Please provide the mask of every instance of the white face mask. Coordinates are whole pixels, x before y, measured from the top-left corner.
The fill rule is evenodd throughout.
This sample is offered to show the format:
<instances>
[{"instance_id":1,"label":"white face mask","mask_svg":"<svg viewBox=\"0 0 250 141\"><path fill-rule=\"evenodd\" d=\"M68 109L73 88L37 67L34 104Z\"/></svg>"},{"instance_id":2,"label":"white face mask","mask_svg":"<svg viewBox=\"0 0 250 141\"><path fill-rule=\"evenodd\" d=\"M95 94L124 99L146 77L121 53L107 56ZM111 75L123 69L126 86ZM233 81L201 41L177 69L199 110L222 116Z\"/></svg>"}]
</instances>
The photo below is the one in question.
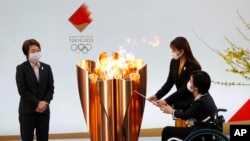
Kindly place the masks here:
<instances>
[{"instance_id":1,"label":"white face mask","mask_svg":"<svg viewBox=\"0 0 250 141\"><path fill-rule=\"evenodd\" d=\"M29 56L29 60L34 63L37 63L41 57L41 53L40 52L36 52L34 53L30 53Z\"/></svg>"},{"instance_id":2,"label":"white face mask","mask_svg":"<svg viewBox=\"0 0 250 141\"><path fill-rule=\"evenodd\" d=\"M177 52L172 52L172 55L173 59L177 60L183 55L179 55L179 57Z\"/></svg>"},{"instance_id":3,"label":"white face mask","mask_svg":"<svg viewBox=\"0 0 250 141\"><path fill-rule=\"evenodd\" d=\"M191 84L189 80L187 84L187 89L191 92L195 91L194 90L194 89L191 88Z\"/></svg>"}]
</instances>

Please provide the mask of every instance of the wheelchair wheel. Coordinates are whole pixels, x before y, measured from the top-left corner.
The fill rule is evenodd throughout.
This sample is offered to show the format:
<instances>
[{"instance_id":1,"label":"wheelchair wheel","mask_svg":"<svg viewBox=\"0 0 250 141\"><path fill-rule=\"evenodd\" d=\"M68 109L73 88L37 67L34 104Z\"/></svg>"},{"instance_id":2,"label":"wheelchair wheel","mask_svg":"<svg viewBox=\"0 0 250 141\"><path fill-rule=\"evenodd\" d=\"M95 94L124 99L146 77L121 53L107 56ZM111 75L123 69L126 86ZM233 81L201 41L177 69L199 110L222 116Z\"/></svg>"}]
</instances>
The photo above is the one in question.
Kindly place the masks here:
<instances>
[{"instance_id":1,"label":"wheelchair wheel","mask_svg":"<svg viewBox=\"0 0 250 141\"><path fill-rule=\"evenodd\" d=\"M184 141L230 141L229 138L222 133L216 130L210 129L201 129L199 130L198 130L192 133L188 136L186 137Z\"/></svg>"}]
</instances>

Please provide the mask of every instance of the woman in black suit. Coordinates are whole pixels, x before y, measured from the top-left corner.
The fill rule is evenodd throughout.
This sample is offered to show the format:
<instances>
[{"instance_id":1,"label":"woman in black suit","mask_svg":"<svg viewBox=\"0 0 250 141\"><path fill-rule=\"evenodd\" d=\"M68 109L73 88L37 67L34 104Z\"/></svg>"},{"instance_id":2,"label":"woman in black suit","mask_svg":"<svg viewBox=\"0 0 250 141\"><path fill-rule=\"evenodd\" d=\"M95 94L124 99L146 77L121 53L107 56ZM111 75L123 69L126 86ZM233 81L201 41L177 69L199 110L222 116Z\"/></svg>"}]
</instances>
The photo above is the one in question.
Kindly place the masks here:
<instances>
[{"instance_id":1,"label":"woman in black suit","mask_svg":"<svg viewBox=\"0 0 250 141\"><path fill-rule=\"evenodd\" d=\"M201 70L201 67L199 63L193 55L189 43L186 38L182 37L176 37L172 42L171 40L170 46L172 53L173 58L170 63L169 71L167 79L163 86L153 95L148 98L149 101L154 101L156 102L158 106L169 104L167 105L171 105L177 109L185 110L190 107L192 102L194 98L192 93L191 92L187 90L186 85L189 79L190 73L195 70ZM169 93L168 92L172 89L172 88L175 84L176 90L176 91L163 100L160 99ZM183 122L180 124L176 122L176 126L183 126Z\"/></svg>"},{"instance_id":2,"label":"woman in black suit","mask_svg":"<svg viewBox=\"0 0 250 141\"><path fill-rule=\"evenodd\" d=\"M211 84L211 80L209 75L206 72L202 71L193 71L191 74L190 79L186 86L189 91L193 93L195 99L190 108L184 111L182 111L175 109L169 105L164 105L159 108L163 111L163 112L168 114L172 114L174 120L175 119L182 119L187 120L186 124L187 122L188 127L177 127L167 126L163 129L162 134L162 141L166 141L170 138L173 137L177 137L183 139L189 135L192 131L202 128L201 124L196 126L194 121L205 122L213 122L214 120L214 115L216 114L217 108L217 107L212 97L209 93L209 89Z\"/></svg>"},{"instance_id":3,"label":"woman in black suit","mask_svg":"<svg viewBox=\"0 0 250 141\"><path fill-rule=\"evenodd\" d=\"M44 63L39 61L41 54L41 48L39 42L34 39L29 39L24 42L22 48L24 54L27 60L16 67L16 82L18 90L20 96L19 109L19 118L21 137L23 141L33 141L34 131L36 131L36 135L37 141L48 141L49 126L50 114L49 104L53 97L54 91L54 81L52 71L50 65Z\"/></svg>"}]
</instances>

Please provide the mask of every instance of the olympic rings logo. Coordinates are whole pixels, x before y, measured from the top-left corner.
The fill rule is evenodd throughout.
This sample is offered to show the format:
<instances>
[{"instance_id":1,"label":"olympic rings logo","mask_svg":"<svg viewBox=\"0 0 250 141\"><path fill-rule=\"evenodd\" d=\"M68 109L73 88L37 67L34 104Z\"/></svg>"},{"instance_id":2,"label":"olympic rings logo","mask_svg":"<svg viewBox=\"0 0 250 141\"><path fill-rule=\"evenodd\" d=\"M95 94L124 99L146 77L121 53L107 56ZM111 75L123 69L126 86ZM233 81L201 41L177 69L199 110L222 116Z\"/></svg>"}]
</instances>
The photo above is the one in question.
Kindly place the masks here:
<instances>
[{"instance_id":1,"label":"olympic rings logo","mask_svg":"<svg viewBox=\"0 0 250 141\"><path fill-rule=\"evenodd\" d=\"M92 45L89 43L85 44L82 43L78 44L73 44L70 46L71 50L78 54L81 53L85 54L89 52L92 48Z\"/></svg>"}]
</instances>

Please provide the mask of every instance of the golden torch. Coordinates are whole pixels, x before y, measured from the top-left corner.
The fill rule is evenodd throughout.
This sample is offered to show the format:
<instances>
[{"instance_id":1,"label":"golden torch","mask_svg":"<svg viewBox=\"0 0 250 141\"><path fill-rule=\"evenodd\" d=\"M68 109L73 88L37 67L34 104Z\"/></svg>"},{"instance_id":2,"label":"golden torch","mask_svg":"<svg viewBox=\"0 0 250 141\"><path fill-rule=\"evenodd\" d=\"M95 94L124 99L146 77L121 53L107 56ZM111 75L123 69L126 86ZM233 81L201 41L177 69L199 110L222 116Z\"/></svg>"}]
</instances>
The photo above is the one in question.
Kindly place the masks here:
<instances>
[{"instance_id":1,"label":"golden torch","mask_svg":"<svg viewBox=\"0 0 250 141\"><path fill-rule=\"evenodd\" d=\"M91 141L138 141L144 109L146 92L147 76L147 65L142 59L130 59L126 60L117 53L113 53L111 57L108 57L107 52L101 53L97 62L90 60L82 60L77 63L77 69L78 87L80 99L84 116L90 135Z\"/></svg>"}]
</instances>

